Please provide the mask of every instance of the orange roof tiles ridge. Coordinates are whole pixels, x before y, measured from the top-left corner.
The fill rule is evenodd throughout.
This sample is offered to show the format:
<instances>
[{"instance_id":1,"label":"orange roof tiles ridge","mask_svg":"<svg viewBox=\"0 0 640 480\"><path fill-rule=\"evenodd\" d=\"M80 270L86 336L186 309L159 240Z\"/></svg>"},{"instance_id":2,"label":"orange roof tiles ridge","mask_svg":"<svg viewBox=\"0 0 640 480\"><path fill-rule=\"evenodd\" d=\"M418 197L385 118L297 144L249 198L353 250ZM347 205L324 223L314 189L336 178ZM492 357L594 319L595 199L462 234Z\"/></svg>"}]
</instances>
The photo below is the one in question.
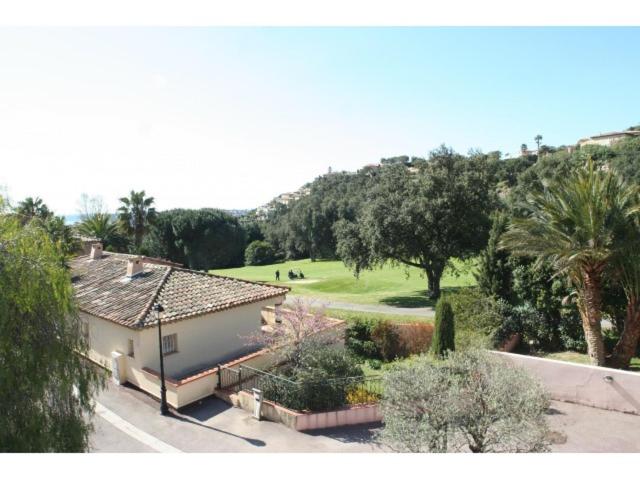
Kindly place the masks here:
<instances>
[{"instance_id":1,"label":"orange roof tiles ridge","mask_svg":"<svg viewBox=\"0 0 640 480\"><path fill-rule=\"evenodd\" d=\"M173 267L167 265L167 269L160 281L155 291L148 302L143 310L136 319L136 324L141 324L145 318L148 314L155 302L162 288L165 284L171 273Z\"/></svg>"}]
</instances>

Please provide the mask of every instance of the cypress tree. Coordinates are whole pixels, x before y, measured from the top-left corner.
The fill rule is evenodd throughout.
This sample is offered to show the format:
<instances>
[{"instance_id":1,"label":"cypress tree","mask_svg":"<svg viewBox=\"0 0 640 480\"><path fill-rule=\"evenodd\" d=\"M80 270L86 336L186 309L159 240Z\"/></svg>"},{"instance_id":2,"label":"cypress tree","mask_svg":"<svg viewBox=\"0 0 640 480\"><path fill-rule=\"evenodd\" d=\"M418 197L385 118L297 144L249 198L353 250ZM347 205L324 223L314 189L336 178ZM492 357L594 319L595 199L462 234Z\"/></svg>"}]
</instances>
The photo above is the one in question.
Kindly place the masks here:
<instances>
[{"instance_id":1,"label":"cypress tree","mask_svg":"<svg viewBox=\"0 0 640 480\"><path fill-rule=\"evenodd\" d=\"M445 299L441 299L436 303L435 325L431 348L433 355L443 359L446 355L447 351L455 351L455 335L454 314L450 303Z\"/></svg>"}]
</instances>

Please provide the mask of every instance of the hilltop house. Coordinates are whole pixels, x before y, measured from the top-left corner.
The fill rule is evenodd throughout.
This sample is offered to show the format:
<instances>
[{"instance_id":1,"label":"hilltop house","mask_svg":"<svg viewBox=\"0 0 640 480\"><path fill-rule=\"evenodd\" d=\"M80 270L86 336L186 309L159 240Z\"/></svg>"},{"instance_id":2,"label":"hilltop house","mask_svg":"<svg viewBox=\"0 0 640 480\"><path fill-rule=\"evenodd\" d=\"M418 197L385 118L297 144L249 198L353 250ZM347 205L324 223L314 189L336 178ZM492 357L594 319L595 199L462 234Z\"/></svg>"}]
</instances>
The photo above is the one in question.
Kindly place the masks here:
<instances>
[{"instance_id":1,"label":"hilltop house","mask_svg":"<svg viewBox=\"0 0 640 480\"><path fill-rule=\"evenodd\" d=\"M590 145L610 146L615 143L623 139L627 138L640 137L640 130L630 129L619 132L613 132L605 133L581 139L577 142L579 146Z\"/></svg>"},{"instance_id":2,"label":"hilltop house","mask_svg":"<svg viewBox=\"0 0 640 480\"><path fill-rule=\"evenodd\" d=\"M168 378L167 397L169 404L178 408L211 394L215 386L215 376L211 374L216 365L250 353L245 338L261 328L261 312L262 308L282 304L289 288L256 283L179 268L169 262L150 258L104 252L100 243L93 245L90 254L77 257L71 261L72 279L80 312L81 324L89 345L88 358L110 370L118 383L128 382L155 396L159 396L159 343L156 312L152 311L154 304L161 304L164 310L160 315L165 373Z\"/></svg>"}]
</instances>

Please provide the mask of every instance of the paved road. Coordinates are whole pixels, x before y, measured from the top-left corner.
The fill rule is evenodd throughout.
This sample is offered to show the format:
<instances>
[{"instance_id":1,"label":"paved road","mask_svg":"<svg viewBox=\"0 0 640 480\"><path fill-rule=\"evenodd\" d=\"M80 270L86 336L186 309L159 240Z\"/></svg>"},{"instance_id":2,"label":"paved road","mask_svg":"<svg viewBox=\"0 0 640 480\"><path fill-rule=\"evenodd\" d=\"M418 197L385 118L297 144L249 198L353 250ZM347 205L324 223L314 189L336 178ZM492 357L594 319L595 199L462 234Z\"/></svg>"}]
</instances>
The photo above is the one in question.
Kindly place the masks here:
<instances>
[{"instance_id":1,"label":"paved road","mask_svg":"<svg viewBox=\"0 0 640 480\"><path fill-rule=\"evenodd\" d=\"M165 451L161 446L166 445L183 452L370 452L378 450L372 441L373 427L341 428L309 435L291 430L281 424L265 421L257 421L243 410L231 407L222 401L211 397L186 409L180 414L164 417L159 414L159 404L145 394L129 387L115 385L109 382L108 388L99 394L97 400L103 411L108 411L111 415L107 418L97 414L94 419L95 430L91 438L92 452L142 452ZM138 432L130 429L128 433L119 426L121 420L134 427ZM149 436L157 440L149 440Z\"/></svg>"},{"instance_id":2,"label":"paved road","mask_svg":"<svg viewBox=\"0 0 640 480\"><path fill-rule=\"evenodd\" d=\"M91 438L92 452L144 452L167 451L202 452L381 452L372 439L378 425L358 426L320 431L309 434L296 432L276 423L255 420L247 412L230 406L218 399L208 398L177 415L166 417L159 415L157 402L143 393L128 387L110 386L97 397L101 414L96 415L94 421L95 430ZM608 411L561 402L552 402L552 409L547 419L556 440L551 450L558 452L640 452L640 416Z\"/></svg>"},{"instance_id":3,"label":"paved road","mask_svg":"<svg viewBox=\"0 0 640 480\"><path fill-rule=\"evenodd\" d=\"M363 312L391 314L422 317L432 317L436 314L432 307L421 307L415 308L397 307L382 305L359 304L353 303L334 301L323 299L289 294L284 304L290 304L296 299L301 299L306 302L312 302L313 305L320 306L330 309L338 309Z\"/></svg>"}]
</instances>

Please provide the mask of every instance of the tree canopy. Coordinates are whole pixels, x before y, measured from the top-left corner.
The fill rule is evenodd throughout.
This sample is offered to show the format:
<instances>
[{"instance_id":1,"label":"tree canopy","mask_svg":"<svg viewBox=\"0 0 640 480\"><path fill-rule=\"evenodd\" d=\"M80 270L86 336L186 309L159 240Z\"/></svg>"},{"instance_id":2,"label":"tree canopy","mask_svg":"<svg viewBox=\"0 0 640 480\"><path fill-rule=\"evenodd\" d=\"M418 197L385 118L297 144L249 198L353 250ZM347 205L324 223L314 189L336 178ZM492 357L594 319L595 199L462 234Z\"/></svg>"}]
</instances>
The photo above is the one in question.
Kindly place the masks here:
<instances>
[{"instance_id":1,"label":"tree canopy","mask_svg":"<svg viewBox=\"0 0 640 480\"><path fill-rule=\"evenodd\" d=\"M156 211L153 205L155 201L153 197L146 197L145 190L137 192L131 189L129 196L120 198L121 205L118 211L118 218L123 231L132 237L133 241L133 250L136 254L142 244L143 238L155 221L156 217Z\"/></svg>"},{"instance_id":2,"label":"tree canopy","mask_svg":"<svg viewBox=\"0 0 640 480\"><path fill-rule=\"evenodd\" d=\"M101 381L99 373L78 354L86 351L87 345L81 334L80 323L75 306L69 272L65 267L65 254L60 247L38 223L30 222L23 226L15 217L0 214L0 393L0 452L81 452L87 449L91 426L92 398Z\"/></svg>"},{"instance_id":3,"label":"tree canopy","mask_svg":"<svg viewBox=\"0 0 640 480\"><path fill-rule=\"evenodd\" d=\"M221 210L206 208L197 210L177 209L160 212L144 241L141 252L148 255L165 258L183 264L189 268L201 270L239 266L244 264L245 234L237 218Z\"/></svg>"},{"instance_id":4,"label":"tree canopy","mask_svg":"<svg viewBox=\"0 0 640 480\"><path fill-rule=\"evenodd\" d=\"M603 366L605 362L605 352L601 329L603 284L606 272L629 243L633 241L637 233L633 227L640 211L639 191L636 186L629 185L614 170L597 168L591 159L586 166L548 185L542 193L530 193L520 208L525 213L514 217L508 230L503 236L502 245L519 255L535 256L541 261L548 261L557 274L566 276L578 293L578 308L580 312L592 362Z\"/></svg>"},{"instance_id":5,"label":"tree canopy","mask_svg":"<svg viewBox=\"0 0 640 480\"><path fill-rule=\"evenodd\" d=\"M485 246L491 222L489 215L495 206L491 177L486 161L468 159L443 146L431 154L428 162L416 173L399 164L394 164L381 168L377 182L369 191L359 218L353 223L342 222L335 227L338 234L338 252L343 261L358 274L361 270L374 268L388 261L421 269L427 276L429 296L436 297L440 296L440 279L450 258L466 259L476 254Z\"/></svg>"}]
</instances>

